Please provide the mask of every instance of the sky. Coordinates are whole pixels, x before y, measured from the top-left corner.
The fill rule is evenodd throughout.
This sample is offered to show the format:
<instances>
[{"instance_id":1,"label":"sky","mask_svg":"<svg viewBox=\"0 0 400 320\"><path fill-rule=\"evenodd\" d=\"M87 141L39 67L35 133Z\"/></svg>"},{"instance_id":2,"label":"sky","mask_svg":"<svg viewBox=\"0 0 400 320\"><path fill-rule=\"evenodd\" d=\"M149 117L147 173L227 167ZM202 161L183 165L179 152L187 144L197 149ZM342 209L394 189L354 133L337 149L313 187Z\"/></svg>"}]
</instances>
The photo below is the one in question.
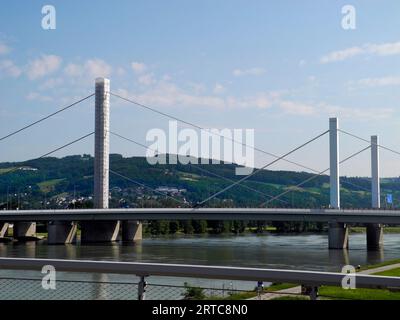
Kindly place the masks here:
<instances>
[{"instance_id":1,"label":"sky","mask_svg":"<svg viewBox=\"0 0 400 320\"><path fill-rule=\"evenodd\" d=\"M367 139L372 135L379 135L381 145L400 151L400 4L399 0L295 1L235 0L103 1L20 1L3 0L0 15L0 137L93 92L95 77L108 77L111 82L111 91L206 128L254 129L256 147L280 156L329 128L329 117L338 117L340 128ZM0 161L21 161L34 158L94 130L94 100L90 99L43 123L1 142ZM168 129L168 119L111 97L111 130L145 144L147 132L155 128ZM329 168L328 136L324 137L291 155L289 159L319 171ZM356 176L370 176L370 155L368 151L341 166L341 175ZM381 149L381 176L400 176L400 156ZM115 137L111 137L111 152L129 156L146 154L144 149ZM344 158L364 148L366 143L340 133L340 159ZM54 154L59 157L71 154L93 153L93 137ZM56 10L56 29L47 31L42 28L42 8L52 4ZM355 29L344 29L342 7L351 4L355 9ZM279 162L269 168L275 170L303 170L295 165ZM259 168L274 159L256 151L255 163Z\"/></svg>"}]
</instances>

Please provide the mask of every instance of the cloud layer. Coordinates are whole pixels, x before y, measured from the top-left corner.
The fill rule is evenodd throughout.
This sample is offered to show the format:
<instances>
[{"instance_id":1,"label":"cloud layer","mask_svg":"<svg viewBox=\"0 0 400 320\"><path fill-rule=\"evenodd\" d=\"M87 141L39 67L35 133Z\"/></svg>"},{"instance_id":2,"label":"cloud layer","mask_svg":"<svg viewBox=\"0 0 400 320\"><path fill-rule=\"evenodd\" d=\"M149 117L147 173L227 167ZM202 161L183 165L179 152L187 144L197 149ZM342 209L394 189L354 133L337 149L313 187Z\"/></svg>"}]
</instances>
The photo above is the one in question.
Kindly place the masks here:
<instances>
[{"instance_id":1,"label":"cloud layer","mask_svg":"<svg viewBox=\"0 0 400 320\"><path fill-rule=\"evenodd\" d=\"M358 46L347 48L342 50L336 51L331 52L325 55L320 58L320 63L324 64L346 60L355 56L366 55L386 56L393 55L400 55L400 42L391 42L393 43L373 44L364 44L362 47Z\"/></svg>"}]
</instances>

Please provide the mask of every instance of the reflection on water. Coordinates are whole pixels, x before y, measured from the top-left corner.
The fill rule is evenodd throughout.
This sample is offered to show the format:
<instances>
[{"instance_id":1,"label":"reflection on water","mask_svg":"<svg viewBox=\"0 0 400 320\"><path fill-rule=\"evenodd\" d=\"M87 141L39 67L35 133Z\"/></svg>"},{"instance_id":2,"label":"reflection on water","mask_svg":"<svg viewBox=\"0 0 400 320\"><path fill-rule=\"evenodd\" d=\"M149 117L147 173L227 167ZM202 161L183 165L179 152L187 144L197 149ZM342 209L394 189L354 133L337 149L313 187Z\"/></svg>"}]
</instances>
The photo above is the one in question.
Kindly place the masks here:
<instances>
[{"instance_id":1,"label":"reflection on water","mask_svg":"<svg viewBox=\"0 0 400 320\"><path fill-rule=\"evenodd\" d=\"M366 251L366 238L364 234L355 234L350 236L350 250L327 250L328 240L326 234L290 235L269 235L215 236L183 236L148 238L135 244L119 243L97 245L48 245L44 242L20 244L16 243L0 244L0 256L15 257L103 260L152 262L169 263L216 265L255 267L339 271L344 264L363 265L399 258L400 240L400 234L386 234L384 247L383 251Z\"/></svg>"}]
</instances>

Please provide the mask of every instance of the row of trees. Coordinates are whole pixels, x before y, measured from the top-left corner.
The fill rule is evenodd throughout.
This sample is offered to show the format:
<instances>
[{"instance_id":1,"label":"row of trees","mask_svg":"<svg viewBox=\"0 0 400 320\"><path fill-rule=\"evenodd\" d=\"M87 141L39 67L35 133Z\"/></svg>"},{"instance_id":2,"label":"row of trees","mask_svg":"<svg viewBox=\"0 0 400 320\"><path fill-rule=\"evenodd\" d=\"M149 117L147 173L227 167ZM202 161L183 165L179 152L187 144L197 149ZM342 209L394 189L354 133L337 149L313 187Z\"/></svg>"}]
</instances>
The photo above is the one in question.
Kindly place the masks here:
<instances>
[{"instance_id":1,"label":"row of trees","mask_svg":"<svg viewBox=\"0 0 400 320\"><path fill-rule=\"evenodd\" d=\"M268 225L265 221L219 221L193 220L177 221L153 220L145 224L144 232L153 235L164 235L180 233L189 234L221 234L226 233L239 234L248 231L260 233L265 231ZM294 222L273 222L269 225L277 232L320 232L324 230L324 223Z\"/></svg>"}]
</instances>

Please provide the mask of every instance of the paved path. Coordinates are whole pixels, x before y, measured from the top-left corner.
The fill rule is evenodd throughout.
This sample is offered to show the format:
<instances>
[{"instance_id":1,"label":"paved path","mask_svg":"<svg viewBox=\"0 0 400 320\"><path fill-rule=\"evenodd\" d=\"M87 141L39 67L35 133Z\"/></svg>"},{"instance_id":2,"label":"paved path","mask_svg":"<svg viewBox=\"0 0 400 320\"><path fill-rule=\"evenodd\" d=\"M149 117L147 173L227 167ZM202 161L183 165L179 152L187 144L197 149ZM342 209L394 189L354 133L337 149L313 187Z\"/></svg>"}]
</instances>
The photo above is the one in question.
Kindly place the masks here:
<instances>
[{"instance_id":1,"label":"paved path","mask_svg":"<svg viewBox=\"0 0 400 320\"><path fill-rule=\"evenodd\" d=\"M393 264L385 266L375 268L362 271L359 273L366 274L372 274L381 272L389 270L394 269L400 268L400 263L395 263L397 264Z\"/></svg>"},{"instance_id":2,"label":"paved path","mask_svg":"<svg viewBox=\"0 0 400 320\"><path fill-rule=\"evenodd\" d=\"M273 293L269 292L267 292L263 294L259 297L258 296L248 299L251 300L271 300L275 298L283 297L287 296L291 296L294 294L301 294L301 286L297 286L291 288L280 290ZM395 263L397 264L393 264L361 271L358 273L365 274L372 274L394 269L400 268L400 263Z\"/></svg>"}]
</instances>

